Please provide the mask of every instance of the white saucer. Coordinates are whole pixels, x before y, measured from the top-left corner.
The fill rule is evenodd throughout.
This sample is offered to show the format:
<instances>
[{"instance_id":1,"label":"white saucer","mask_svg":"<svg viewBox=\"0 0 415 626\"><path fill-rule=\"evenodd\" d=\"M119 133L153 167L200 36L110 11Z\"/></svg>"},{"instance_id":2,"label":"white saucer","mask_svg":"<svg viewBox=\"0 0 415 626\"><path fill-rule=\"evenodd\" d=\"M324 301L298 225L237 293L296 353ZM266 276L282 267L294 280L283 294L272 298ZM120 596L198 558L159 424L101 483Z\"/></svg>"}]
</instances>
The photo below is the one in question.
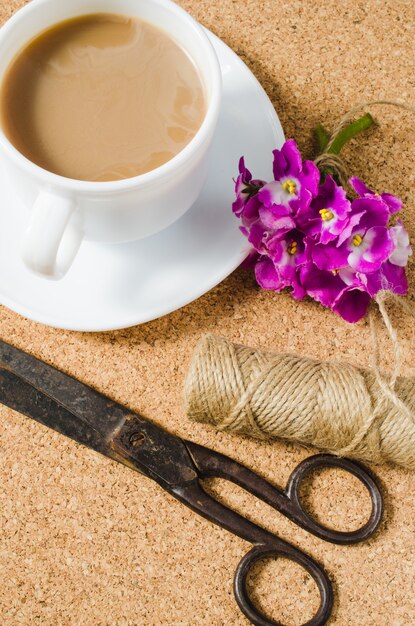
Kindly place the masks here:
<instances>
[{"instance_id":1,"label":"white saucer","mask_svg":"<svg viewBox=\"0 0 415 626\"><path fill-rule=\"evenodd\" d=\"M284 137L280 122L266 94L256 79L240 58L217 37L209 33L220 60L224 82L224 99L213 150L208 181L201 196L196 203L180 220L164 231L152 237L134 243L113 245L83 242L74 264L64 279L56 282L35 276L26 269L19 256L20 241L28 213L18 205L18 201L10 189L4 175L0 171L0 303L30 319L55 327L81 331L99 331L119 329L150 321L184 306L210 290L235 270L245 257L248 249L246 241L239 231L238 222L231 210L234 193L233 177L237 174L239 157L244 155L256 178L271 178L272 150L282 145Z\"/></svg>"}]
</instances>

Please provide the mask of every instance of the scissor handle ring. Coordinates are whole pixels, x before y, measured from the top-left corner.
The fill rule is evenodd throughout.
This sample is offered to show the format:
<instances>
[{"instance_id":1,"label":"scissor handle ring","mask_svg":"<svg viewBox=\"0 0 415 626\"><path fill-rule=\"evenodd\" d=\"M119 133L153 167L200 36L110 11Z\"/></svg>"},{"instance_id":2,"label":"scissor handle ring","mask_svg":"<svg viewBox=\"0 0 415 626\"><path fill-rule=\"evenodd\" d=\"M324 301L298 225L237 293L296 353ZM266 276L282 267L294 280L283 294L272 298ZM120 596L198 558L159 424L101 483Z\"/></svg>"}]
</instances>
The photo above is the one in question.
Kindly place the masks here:
<instances>
[{"instance_id":1,"label":"scissor handle ring","mask_svg":"<svg viewBox=\"0 0 415 626\"><path fill-rule=\"evenodd\" d=\"M303 626L324 626L329 618L332 610L333 602L333 593L330 581L324 570L309 556L292 546L278 539L278 546L268 544L256 545L243 557L237 568L234 579L234 594L239 607L244 614L254 626L283 626L283 624L266 617L252 602L247 589L247 578L250 571L256 562L265 558L282 556L299 564L312 576L316 583L320 594L320 605L317 612L312 619L306 622Z\"/></svg>"},{"instance_id":2,"label":"scissor handle ring","mask_svg":"<svg viewBox=\"0 0 415 626\"><path fill-rule=\"evenodd\" d=\"M285 492L294 507L295 520L307 530L327 541L340 544L354 544L365 540L372 536L380 524L383 512L383 501L380 489L375 479L369 471L357 462L327 454L317 454L306 459L296 467L289 478ZM366 523L358 529L351 531L339 531L329 528L318 522L303 508L300 498L300 488L304 478L315 470L324 467L332 467L342 469L358 478L368 491L371 499L372 507L370 516Z\"/></svg>"}]
</instances>

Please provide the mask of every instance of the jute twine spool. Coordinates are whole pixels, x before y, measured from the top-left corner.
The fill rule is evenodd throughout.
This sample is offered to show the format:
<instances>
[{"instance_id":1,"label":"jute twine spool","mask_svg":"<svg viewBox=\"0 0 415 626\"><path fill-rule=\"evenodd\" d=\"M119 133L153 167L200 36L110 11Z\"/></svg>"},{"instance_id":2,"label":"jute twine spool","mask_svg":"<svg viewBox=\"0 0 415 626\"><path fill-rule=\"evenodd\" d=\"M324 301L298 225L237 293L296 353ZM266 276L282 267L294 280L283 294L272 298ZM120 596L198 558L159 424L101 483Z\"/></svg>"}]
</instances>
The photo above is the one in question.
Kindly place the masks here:
<instances>
[{"instance_id":1,"label":"jute twine spool","mask_svg":"<svg viewBox=\"0 0 415 626\"><path fill-rule=\"evenodd\" d=\"M339 456L347 456L376 463L392 462L415 470L415 379L397 377L399 345L395 343L395 371L390 380L381 376L375 361L371 370L360 369L346 363L324 362L289 354L276 354L234 344L224 338L206 334L198 343L194 353L185 386L186 415L193 421L209 423L219 429L250 435L263 439L280 438L314 446ZM378 304L382 314L385 295L381 295ZM372 336L377 339L372 317ZM379 352L375 343L375 358ZM389 320L386 314L386 328Z\"/></svg>"}]
</instances>

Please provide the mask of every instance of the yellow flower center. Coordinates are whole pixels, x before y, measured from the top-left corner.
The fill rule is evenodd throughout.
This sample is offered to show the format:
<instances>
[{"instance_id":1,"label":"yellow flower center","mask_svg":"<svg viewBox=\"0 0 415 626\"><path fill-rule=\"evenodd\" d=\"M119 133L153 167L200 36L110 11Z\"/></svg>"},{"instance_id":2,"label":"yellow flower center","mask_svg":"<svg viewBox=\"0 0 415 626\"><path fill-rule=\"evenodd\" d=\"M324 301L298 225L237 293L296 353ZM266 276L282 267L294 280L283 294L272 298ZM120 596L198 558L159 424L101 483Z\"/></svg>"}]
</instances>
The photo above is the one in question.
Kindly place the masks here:
<instances>
[{"instance_id":1,"label":"yellow flower center","mask_svg":"<svg viewBox=\"0 0 415 626\"><path fill-rule=\"evenodd\" d=\"M288 253L288 254L293 255L297 252L297 248L298 246L296 241L294 241L289 244L287 249Z\"/></svg>"},{"instance_id":2,"label":"yellow flower center","mask_svg":"<svg viewBox=\"0 0 415 626\"><path fill-rule=\"evenodd\" d=\"M336 276L339 272L339 270L337 270L333 269L332 271L331 269L331 273L334 275L332 276Z\"/></svg>"},{"instance_id":3,"label":"yellow flower center","mask_svg":"<svg viewBox=\"0 0 415 626\"><path fill-rule=\"evenodd\" d=\"M330 209L324 208L319 211L323 221L329 221L334 218L334 213L329 210Z\"/></svg>"},{"instance_id":4,"label":"yellow flower center","mask_svg":"<svg viewBox=\"0 0 415 626\"><path fill-rule=\"evenodd\" d=\"M297 186L295 182L291 180L286 180L282 185L283 190L292 195L296 192Z\"/></svg>"},{"instance_id":5,"label":"yellow flower center","mask_svg":"<svg viewBox=\"0 0 415 626\"><path fill-rule=\"evenodd\" d=\"M359 247L363 241L363 239L361 235L359 234L357 234L353 237L352 241L353 245L357 247Z\"/></svg>"}]
</instances>

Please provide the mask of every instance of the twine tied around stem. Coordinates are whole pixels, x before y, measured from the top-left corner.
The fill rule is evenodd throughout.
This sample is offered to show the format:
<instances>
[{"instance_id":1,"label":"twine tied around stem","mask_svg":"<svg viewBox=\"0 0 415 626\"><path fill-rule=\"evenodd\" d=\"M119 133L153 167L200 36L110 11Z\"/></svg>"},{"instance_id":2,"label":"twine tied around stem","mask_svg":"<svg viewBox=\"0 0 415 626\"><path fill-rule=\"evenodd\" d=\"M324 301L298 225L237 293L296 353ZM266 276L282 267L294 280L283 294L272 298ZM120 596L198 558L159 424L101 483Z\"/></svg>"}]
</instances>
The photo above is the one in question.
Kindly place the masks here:
<instances>
[{"instance_id":1,"label":"twine tied around stem","mask_svg":"<svg viewBox=\"0 0 415 626\"><path fill-rule=\"evenodd\" d=\"M351 189L349 182L350 177L346 166L341 156L335 150L333 153L334 144L342 130L345 129L357 113L364 111L369 107L383 105L392 106L415 113L415 106L409 104L401 101L388 100L377 100L369 101L356 105L345 114L339 121L328 140L322 153L314 159L314 163L322 170L327 169L335 172L341 185L346 189Z\"/></svg>"}]
</instances>

